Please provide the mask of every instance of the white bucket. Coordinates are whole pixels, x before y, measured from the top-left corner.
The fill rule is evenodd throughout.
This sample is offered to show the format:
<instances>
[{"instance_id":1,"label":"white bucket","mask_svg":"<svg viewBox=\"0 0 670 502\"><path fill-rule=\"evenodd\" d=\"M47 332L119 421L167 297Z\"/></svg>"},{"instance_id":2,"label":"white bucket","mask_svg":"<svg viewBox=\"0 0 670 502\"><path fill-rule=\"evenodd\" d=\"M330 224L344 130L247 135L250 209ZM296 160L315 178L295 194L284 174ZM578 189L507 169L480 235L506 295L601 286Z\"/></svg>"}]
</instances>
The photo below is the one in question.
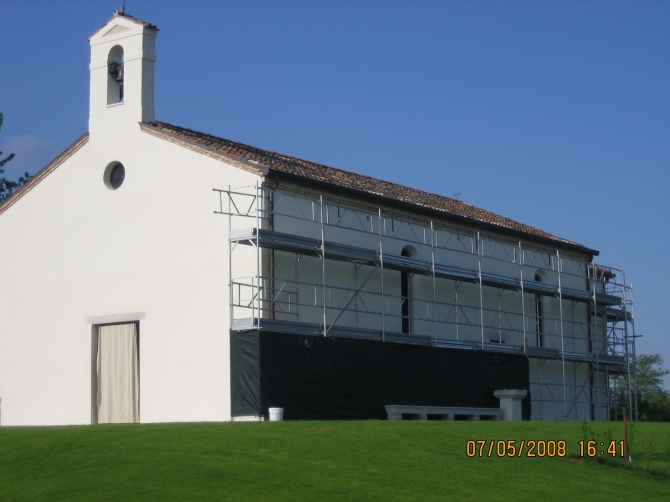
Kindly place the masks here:
<instances>
[{"instance_id":1,"label":"white bucket","mask_svg":"<svg viewBox=\"0 0 670 502\"><path fill-rule=\"evenodd\" d=\"M273 422L282 421L283 421L283 415L284 409L282 408L269 408L269 421Z\"/></svg>"}]
</instances>

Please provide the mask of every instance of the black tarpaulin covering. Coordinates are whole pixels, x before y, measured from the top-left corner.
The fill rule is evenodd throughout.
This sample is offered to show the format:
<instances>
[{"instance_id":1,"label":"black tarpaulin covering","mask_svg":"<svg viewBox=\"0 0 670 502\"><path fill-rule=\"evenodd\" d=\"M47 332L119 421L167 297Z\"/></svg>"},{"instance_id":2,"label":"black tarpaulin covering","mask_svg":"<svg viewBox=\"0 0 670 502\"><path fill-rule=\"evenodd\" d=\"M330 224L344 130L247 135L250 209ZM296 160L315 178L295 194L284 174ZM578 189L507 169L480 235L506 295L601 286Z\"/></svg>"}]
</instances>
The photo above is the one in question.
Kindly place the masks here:
<instances>
[{"instance_id":1,"label":"black tarpaulin covering","mask_svg":"<svg viewBox=\"0 0 670 502\"><path fill-rule=\"evenodd\" d=\"M263 409L260 398L260 370L259 349L260 337L258 332L242 333L231 332L230 342L231 346L231 387L232 417L247 416L260 416L259 410Z\"/></svg>"},{"instance_id":2,"label":"black tarpaulin covering","mask_svg":"<svg viewBox=\"0 0 670 502\"><path fill-rule=\"evenodd\" d=\"M471 350L463 350L343 338L284 334L265 332L231 333L231 383L233 416L267 415L268 407L284 407L284 419L386 419L385 405L395 404L404 405L485 407L500 407L492 392L501 389L526 389L529 393L523 404L523 418L530 419L529 365L526 356Z\"/></svg>"}]
</instances>

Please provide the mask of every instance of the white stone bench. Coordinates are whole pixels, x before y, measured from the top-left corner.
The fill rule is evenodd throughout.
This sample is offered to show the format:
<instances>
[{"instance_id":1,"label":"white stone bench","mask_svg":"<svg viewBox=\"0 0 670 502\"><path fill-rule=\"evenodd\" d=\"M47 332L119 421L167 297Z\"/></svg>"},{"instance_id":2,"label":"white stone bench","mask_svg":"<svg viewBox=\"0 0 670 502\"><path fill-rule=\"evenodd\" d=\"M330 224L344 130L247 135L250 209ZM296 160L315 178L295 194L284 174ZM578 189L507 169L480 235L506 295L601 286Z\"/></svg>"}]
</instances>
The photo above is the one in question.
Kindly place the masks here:
<instances>
[{"instance_id":1,"label":"white stone bench","mask_svg":"<svg viewBox=\"0 0 670 502\"><path fill-rule=\"evenodd\" d=\"M428 420L429 417L440 420L455 420L456 416L463 417L467 420L479 420L483 417L490 420L501 420L502 412L500 408L451 407L418 406L404 405L386 405L385 408L388 416L388 420L402 420L403 416L416 420Z\"/></svg>"}]
</instances>

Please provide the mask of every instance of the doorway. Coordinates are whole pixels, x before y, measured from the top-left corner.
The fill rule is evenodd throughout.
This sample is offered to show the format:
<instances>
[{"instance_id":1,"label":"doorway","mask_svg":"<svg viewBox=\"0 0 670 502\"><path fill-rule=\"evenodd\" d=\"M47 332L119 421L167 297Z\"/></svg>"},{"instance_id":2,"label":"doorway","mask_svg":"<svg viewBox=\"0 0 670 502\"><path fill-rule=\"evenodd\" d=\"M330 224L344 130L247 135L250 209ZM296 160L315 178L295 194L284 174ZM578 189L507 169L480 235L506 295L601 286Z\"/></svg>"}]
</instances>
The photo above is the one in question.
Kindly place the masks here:
<instances>
[{"instance_id":1,"label":"doorway","mask_svg":"<svg viewBox=\"0 0 670 502\"><path fill-rule=\"evenodd\" d=\"M133 323L98 325L97 342L96 375L96 409L97 423L139 423L139 336L138 323Z\"/></svg>"}]
</instances>

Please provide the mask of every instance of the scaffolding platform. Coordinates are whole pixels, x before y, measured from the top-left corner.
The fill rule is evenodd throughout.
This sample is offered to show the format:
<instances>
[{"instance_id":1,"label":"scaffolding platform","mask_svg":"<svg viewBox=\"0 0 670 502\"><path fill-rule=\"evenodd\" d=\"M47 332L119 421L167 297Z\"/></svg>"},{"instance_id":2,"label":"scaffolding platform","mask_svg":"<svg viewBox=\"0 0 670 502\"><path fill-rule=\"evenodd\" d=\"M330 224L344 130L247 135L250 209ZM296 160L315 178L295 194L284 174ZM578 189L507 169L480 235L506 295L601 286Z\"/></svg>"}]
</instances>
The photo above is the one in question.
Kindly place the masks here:
<instances>
[{"instance_id":1,"label":"scaffolding platform","mask_svg":"<svg viewBox=\"0 0 670 502\"><path fill-rule=\"evenodd\" d=\"M378 251L359 247L321 240L263 229L245 228L230 231L230 242L246 245L257 245L262 248L277 250L317 257L325 252L325 259L350 262L372 266L381 266L382 256ZM483 285L502 289L519 291L523 288L524 292L605 306L622 305L622 299L617 296L600 293L593 294L591 291L557 287L551 284L529 280L522 280L476 270L456 267L435 262L434 271L436 277L477 284L481 281ZM413 258L385 253L383 257L383 268L428 276L432 275L433 268L430 262Z\"/></svg>"}]
</instances>

